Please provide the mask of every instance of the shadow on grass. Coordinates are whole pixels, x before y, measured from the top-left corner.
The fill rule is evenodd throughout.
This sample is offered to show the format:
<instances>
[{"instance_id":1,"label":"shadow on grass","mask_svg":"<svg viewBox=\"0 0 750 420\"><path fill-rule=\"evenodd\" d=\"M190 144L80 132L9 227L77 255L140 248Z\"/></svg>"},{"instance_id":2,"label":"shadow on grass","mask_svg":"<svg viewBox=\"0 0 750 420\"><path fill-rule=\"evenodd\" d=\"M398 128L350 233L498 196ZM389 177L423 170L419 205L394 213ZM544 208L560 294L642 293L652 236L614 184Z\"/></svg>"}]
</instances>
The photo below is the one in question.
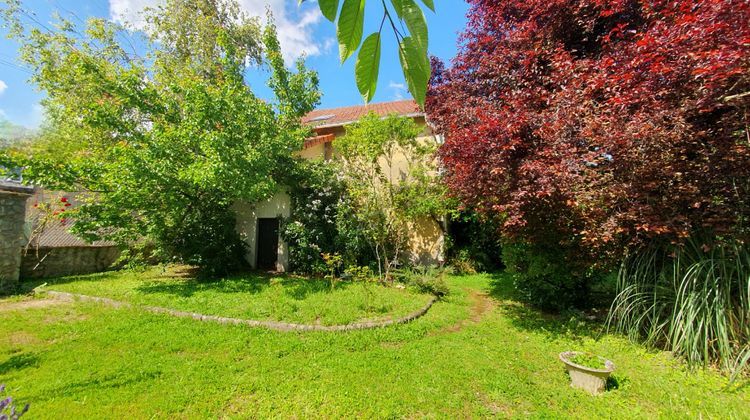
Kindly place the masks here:
<instances>
[{"instance_id":1,"label":"shadow on grass","mask_svg":"<svg viewBox=\"0 0 750 420\"><path fill-rule=\"evenodd\" d=\"M91 282L104 281L114 279L121 275L121 271L103 271L105 272L81 275L75 275L62 277L52 278L26 279L22 279L18 289L18 294L23 294L30 293L35 288L43 284L52 285L59 285L77 282Z\"/></svg>"},{"instance_id":2,"label":"shadow on grass","mask_svg":"<svg viewBox=\"0 0 750 420\"><path fill-rule=\"evenodd\" d=\"M180 280L173 282L152 281L139 286L135 290L141 293L150 294L169 294L182 297L192 297L195 293L208 292L231 294L235 293L254 294L260 293L271 287L278 286L282 287L286 295L296 300L305 300L310 294L323 293L329 293L349 286L348 282L338 282L332 291L328 280L318 279L309 279L284 275L282 276L260 272L248 272L220 280L210 281L187 277L158 277Z\"/></svg>"},{"instance_id":3,"label":"shadow on grass","mask_svg":"<svg viewBox=\"0 0 750 420\"><path fill-rule=\"evenodd\" d=\"M503 272L491 273L489 295L498 301L498 305L514 327L520 330L542 333L554 339L562 337L578 341L587 338L599 339L604 331L604 323L585 320L581 315L570 312L558 314L544 312L525 303L520 295L514 287L511 275Z\"/></svg>"},{"instance_id":4,"label":"shadow on grass","mask_svg":"<svg viewBox=\"0 0 750 420\"><path fill-rule=\"evenodd\" d=\"M35 354L29 353L21 353L12 356L5 361L0 364L0 375L3 375L12 372L12 371L35 366L39 363L39 358Z\"/></svg>"},{"instance_id":5,"label":"shadow on grass","mask_svg":"<svg viewBox=\"0 0 750 420\"><path fill-rule=\"evenodd\" d=\"M85 395L106 389L114 390L120 388L126 388L142 382L154 381L162 375L162 371L151 371L143 372L127 371L129 372L105 375L62 385L53 389L47 390L43 393L38 395L32 395L28 399L32 401L40 401L50 399L51 396L57 398L60 396L71 396L83 394Z\"/></svg>"}]
</instances>

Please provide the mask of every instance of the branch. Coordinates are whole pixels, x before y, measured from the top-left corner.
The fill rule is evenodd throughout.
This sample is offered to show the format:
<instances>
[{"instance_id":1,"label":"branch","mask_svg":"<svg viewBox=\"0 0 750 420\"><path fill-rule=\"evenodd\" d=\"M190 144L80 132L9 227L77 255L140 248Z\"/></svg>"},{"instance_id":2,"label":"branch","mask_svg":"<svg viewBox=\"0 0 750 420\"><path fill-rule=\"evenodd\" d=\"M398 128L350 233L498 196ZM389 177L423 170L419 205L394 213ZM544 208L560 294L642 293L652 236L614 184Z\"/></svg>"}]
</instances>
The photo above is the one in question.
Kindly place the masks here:
<instances>
[{"instance_id":1,"label":"branch","mask_svg":"<svg viewBox=\"0 0 750 420\"><path fill-rule=\"evenodd\" d=\"M737 94L724 97L723 100L724 102L728 102L736 99L740 99L750 95L750 91L739 94Z\"/></svg>"}]
</instances>

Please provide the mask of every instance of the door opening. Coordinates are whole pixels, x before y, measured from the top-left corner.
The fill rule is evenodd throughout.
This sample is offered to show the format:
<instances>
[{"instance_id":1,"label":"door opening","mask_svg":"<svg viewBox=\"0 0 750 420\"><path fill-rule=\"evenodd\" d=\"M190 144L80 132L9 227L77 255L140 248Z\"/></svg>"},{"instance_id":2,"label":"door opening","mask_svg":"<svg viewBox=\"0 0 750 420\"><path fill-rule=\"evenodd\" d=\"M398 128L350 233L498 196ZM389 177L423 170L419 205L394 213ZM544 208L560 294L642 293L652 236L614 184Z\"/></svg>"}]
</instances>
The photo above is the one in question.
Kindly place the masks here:
<instances>
[{"instance_id":1,"label":"door opening","mask_svg":"<svg viewBox=\"0 0 750 420\"><path fill-rule=\"evenodd\" d=\"M278 218L258 218L257 252L257 268L267 270L277 270L279 237L279 222Z\"/></svg>"}]
</instances>

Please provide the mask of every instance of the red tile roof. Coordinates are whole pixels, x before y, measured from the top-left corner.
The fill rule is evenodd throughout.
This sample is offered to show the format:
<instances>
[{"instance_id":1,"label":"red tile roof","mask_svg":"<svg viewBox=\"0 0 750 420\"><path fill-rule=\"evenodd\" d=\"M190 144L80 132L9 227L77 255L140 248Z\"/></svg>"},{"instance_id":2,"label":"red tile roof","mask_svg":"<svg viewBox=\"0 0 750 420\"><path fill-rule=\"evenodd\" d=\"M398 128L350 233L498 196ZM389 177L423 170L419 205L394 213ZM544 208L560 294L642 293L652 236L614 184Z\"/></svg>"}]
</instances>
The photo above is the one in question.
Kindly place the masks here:
<instances>
[{"instance_id":1,"label":"red tile roof","mask_svg":"<svg viewBox=\"0 0 750 420\"><path fill-rule=\"evenodd\" d=\"M315 110L309 113L302 118L302 122L313 127L331 127L338 126L353 122L372 111L379 116L385 116L391 114L396 114L402 116L420 116L424 115L417 105L413 100L402 100L393 102L373 103L365 105L352 106L328 109L321 109Z\"/></svg>"}]
</instances>

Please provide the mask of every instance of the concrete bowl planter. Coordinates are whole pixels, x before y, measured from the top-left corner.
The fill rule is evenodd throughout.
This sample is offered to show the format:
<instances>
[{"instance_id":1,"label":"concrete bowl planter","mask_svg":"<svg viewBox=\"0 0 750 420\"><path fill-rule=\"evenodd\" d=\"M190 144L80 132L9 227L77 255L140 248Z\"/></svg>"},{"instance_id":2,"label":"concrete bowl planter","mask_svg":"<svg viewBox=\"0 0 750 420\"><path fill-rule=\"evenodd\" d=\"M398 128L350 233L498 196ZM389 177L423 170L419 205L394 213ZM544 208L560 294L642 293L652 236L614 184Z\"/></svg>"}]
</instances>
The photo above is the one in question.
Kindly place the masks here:
<instances>
[{"instance_id":1,"label":"concrete bowl planter","mask_svg":"<svg viewBox=\"0 0 750 420\"><path fill-rule=\"evenodd\" d=\"M593 368L574 363L571 359L578 355L585 355L587 353L570 351L560 353L559 358L564 364L570 376L572 387L581 389L586 391L593 395L598 395L604 392L607 380L616 367L613 362L604 358L596 356L595 357L601 361L604 366L604 369Z\"/></svg>"}]
</instances>

